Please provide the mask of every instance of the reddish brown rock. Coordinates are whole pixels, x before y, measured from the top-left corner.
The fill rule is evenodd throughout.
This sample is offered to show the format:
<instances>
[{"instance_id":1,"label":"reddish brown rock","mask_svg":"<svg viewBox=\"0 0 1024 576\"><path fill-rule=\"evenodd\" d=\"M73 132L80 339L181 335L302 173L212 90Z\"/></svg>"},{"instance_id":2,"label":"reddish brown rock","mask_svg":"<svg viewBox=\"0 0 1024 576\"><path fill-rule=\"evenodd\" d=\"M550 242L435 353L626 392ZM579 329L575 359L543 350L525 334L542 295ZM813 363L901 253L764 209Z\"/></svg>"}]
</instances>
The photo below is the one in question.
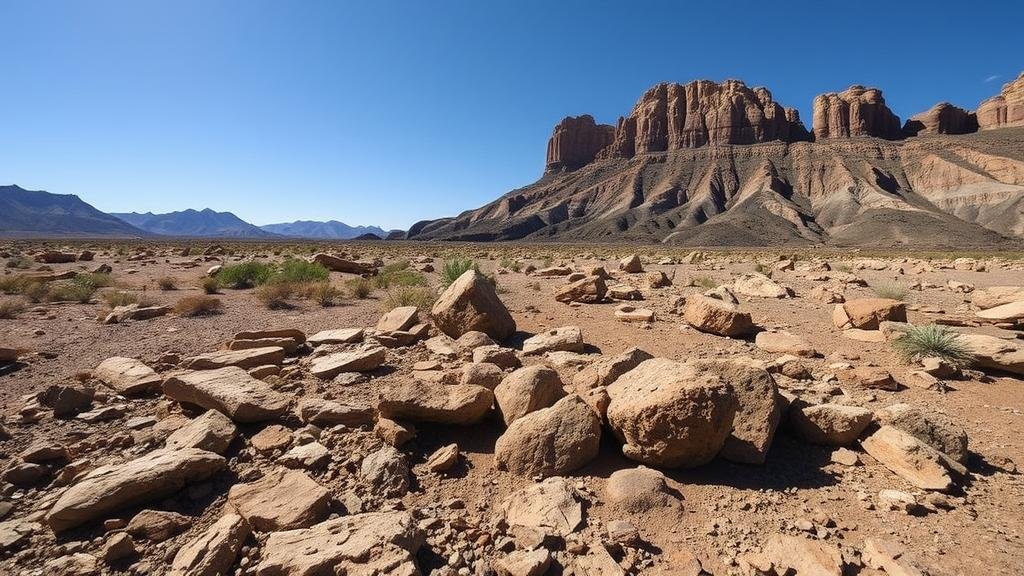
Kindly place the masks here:
<instances>
[{"instance_id":1,"label":"reddish brown rock","mask_svg":"<svg viewBox=\"0 0 1024 576\"><path fill-rule=\"evenodd\" d=\"M842 92L821 94L815 98L813 105L813 132L815 140L868 136L894 140L902 138L902 131L899 119L886 105L881 90L855 85Z\"/></svg>"},{"instance_id":2,"label":"reddish brown rock","mask_svg":"<svg viewBox=\"0 0 1024 576\"><path fill-rule=\"evenodd\" d=\"M1005 84L1002 88L1001 93L981 103L977 111L977 121L980 129L987 129L1018 126L1024 126L1024 72L1015 80Z\"/></svg>"},{"instance_id":3,"label":"reddish brown rock","mask_svg":"<svg viewBox=\"0 0 1024 576\"><path fill-rule=\"evenodd\" d=\"M546 162L546 170L573 170L593 161L598 153L613 142L615 135L615 127L609 125L597 124L589 114L575 117L567 117L557 124L548 143Z\"/></svg>"},{"instance_id":4,"label":"reddish brown rock","mask_svg":"<svg viewBox=\"0 0 1024 576\"><path fill-rule=\"evenodd\" d=\"M903 131L908 136L935 134L963 134L978 131L978 123L976 115L946 102L942 102L923 112L911 117L904 125Z\"/></svg>"}]
</instances>

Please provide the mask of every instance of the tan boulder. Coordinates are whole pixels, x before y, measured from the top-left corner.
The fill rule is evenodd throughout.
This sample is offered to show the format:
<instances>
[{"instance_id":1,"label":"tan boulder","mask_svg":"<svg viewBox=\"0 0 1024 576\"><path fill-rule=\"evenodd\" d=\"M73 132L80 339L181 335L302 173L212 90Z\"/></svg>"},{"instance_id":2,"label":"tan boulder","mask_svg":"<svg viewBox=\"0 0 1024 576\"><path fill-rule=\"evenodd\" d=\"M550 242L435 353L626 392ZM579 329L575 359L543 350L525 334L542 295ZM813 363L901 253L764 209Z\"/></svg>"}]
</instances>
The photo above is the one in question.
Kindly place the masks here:
<instances>
[{"instance_id":1,"label":"tan boulder","mask_svg":"<svg viewBox=\"0 0 1024 576\"><path fill-rule=\"evenodd\" d=\"M492 284L485 276L474 268L465 272L444 291L432 307L431 316L437 328L450 337L457 338L469 331L481 331L497 341L502 341L515 334L516 324L505 306L498 297Z\"/></svg>"},{"instance_id":2,"label":"tan boulder","mask_svg":"<svg viewBox=\"0 0 1024 576\"><path fill-rule=\"evenodd\" d=\"M226 467L226 459L214 453L197 449L189 448L177 450L157 450L123 464L110 464L101 466L90 472L61 495L46 515L46 521L54 532L60 532L103 517L128 507L163 498L181 490L187 483L202 481Z\"/></svg>"},{"instance_id":3,"label":"tan boulder","mask_svg":"<svg viewBox=\"0 0 1024 576\"><path fill-rule=\"evenodd\" d=\"M267 472L258 480L249 483L233 485L228 493L228 503L257 531L272 532L310 526L324 519L328 514L330 493L302 471L278 467Z\"/></svg>"},{"instance_id":4,"label":"tan boulder","mask_svg":"<svg viewBox=\"0 0 1024 576\"><path fill-rule=\"evenodd\" d=\"M360 275L375 275L377 272L377 267L372 263L351 261L335 256L323 253L319 253L312 256L310 260L323 266L331 271Z\"/></svg>"},{"instance_id":5,"label":"tan boulder","mask_svg":"<svg viewBox=\"0 0 1024 576\"><path fill-rule=\"evenodd\" d=\"M960 463L965 462L969 455L967 432L951 418L941 413L930 411L903 403L888 406L875 412L875 419L881 423L901 430L910 434Z\"/></svg>"},{"instance_id":6,"label":"tan boulder","mask_svg":"<svg viewBox=\"0 0 1024 576\"><path fill-rule=\"evenodd\" d=\"M929 572L918 565L909 555L903 547L893 541L874 538L866 538L861 556L865 564L871 569L884 571L887 576L928 576Z\"/></svg>"},{"instance_id":7,"label":"tan boulder","mask_svg":"<svg viewBox=\"0 0 1024 576\"><path fill-rule=\"evenodd\" d=\"M510 425L517 419L537 410L551 406L565 395L562 382L557 371L543 365L532 365L518 369L505 377L494 390L494 394L497 406L506 425Z\"/></svg>"},{"instance_id":8,"label":"tan boulder","mask_svg":"<svg viewBox=\"0 0 1024 576\"><path fill-rule=\"evenodd\" d=\"M608 291L606 284L603 278L596 276L588 276L556 289L555 300L559 302L567 303L571 302L590 303L597 303L603 301Z\"/></svg>"},{"instance_id":9,"label":"tan boulder","mask_svg":"<svg viewBox=\"0 0 1024 576\"><path fill-rule=\"evenodd\" d=\"M411 512L406 511L364 513L336 518L301 529L273 532L262 547L259 562L254 569L257 576L316 576L328 574L342 574L354 576L386 575L393 576L416 576L420 574L415 562L416 554L424 542L424 536Z\"/></svg>"},{"instance_id":10,"label":"tan boulder","mask_svg":"<svg viewBox=\"0 0 1024 576\"><path fill-rule=\"evenodd\" d=\"M379 346L334 353L314 358L310 366L310 373L323 380L328 380L344 372L365 372L374 370L382 365L386 358L386 348Z\"/></svg>"},{"instance_id":11,"label":"tan boulder","mask_svg":"<svg viewBox=\"0 0 1024 576\"><path fill-rule=\"evenodd\" d=\"M127 396L133 396L159 389L163 378L147 365L136 359L121 357L111 357L100 363L93 371L95 377L120 394Z\"/></svg>"},{"instance_id":12,"label":"tan boulder","mask_svg":"<svg viewBox=\"0 0 1024 576\"><path fill-rule=\"evenodd\" d=\"M942 454L912 435L891 426L884 425L860 442L864 450L888 469L920 489L944 491L950 489L953 484Z\"/></svg>"},{"instance_id":13,"label":"tan boulder","mask_svg":"<svg viewBox=\"0 0 1024 576\"><path fill-rule=\"evenodd\" d=\"M619 270L629 273L639 273L643 272L643 265L638 255L633 254L622 259L619 263Z\"/></svg>"},{"instance_id":14,"label":"tan boulder","mask_svg":"<svg viewBox=\"0 0 1024 576\"><path fill-rule=\"evenodd\" d=\"M872 412L864 408L831 403L812 405L808 405L802 402L794 402L789 409L789 418L790 424L800 437L811 443L830 446L847 446L854 442L872 421Z\"/></svg>"},{"instance_id":15,"label":"tan boulder","mask_svg":"<svg viewBox=\"0 0 1024 576\"><path fill-rule=\"evenodd\" d=\"M265 383L250 376L246 371L236 367L227 367L213 370L181 371L171 373L164 382L163 389L165 395L179 402L187 403L222 412L236 422L250 423L275 419L281 416L287 411L290 401L288 397L272 389Z\"/></svg>"},{"instance_id":16,"label":"tan boulder","mask_svg":"<svg viewBox=\"0 0 1024 576\"><path fill-rule=\"evenodd\" d=\"M155 510L142 510L131 519L125 529L133 537L154 542L162 542L188 529L192 523L192 518L174 512Z\"/></svg>"},{"instance_id":17,"label":"tan boulder","mask_svg":"<svg viewBox=\"0 0 1024 576\"><path fill-rule=\"evenodd\" d=\"M222 350L200 355L187 359L184 363L186 368L194 370L213 370L233 366L245 369L252 368L263 365L279 365L284 361L285 350L278 346L270 346L238 350Z\"/></svg>"},{"instance_id":18,"label":"tan boulder","mask_svg":"<svg viewBox=\"0 0 1024 576\"><path fill-rule=\"evenodd\" d=\"M840 550L833 545L826 542L807 539L802 537L779 534L774 534L768 541L760 554L774 569L774 573L779 575L788 574L793 574L801 576L842 576L844 564Z\"/></svg>"},{"instance_id":19,"label":"tan boulder","mask_svg":"<svg viewBox=\"0 0 1024 576\"><path fill-rule=\"evenodd\" d=\"M976 312L975 316L980 320L997 323L1015 323L1024 318L1024 301L1017 301L996 306Z\"/></svg>"},{"instance_id":20,"label":"tan boulder","mask_svg":"<svg viewBox=\"0 0 1024 576\"><path fill-rule=\"evenodd\" d=\"M566 479L561 477L550 477L541 482L529 485L506 498L499 509L505 521L513 532L519 529L535 532L544 535L555 535L563 538L576 531L583 522L583 510L579 495Z\"/></svg>"},{"instance_id":21,"label":"tan boulder","mask_svg":"<svg viewBox=\"0 0 1024 576\"><path fill-rule=\"evenodd\" d=\"M320 427L327 427L339 425L354 427L373 424L374 411L372 407L352 401L332 401L319 398L305 397L300 400L297 406L296 411L301 421L305 423L310 423Z\"/></svg>"},{"instance_id":22,"label":"tan boulder","mask_svg":"<svg viewBox=\"0 0 1024 576\"><path fill-rule=\"evenodd\" d=\"M572 388L579 392L609 385L622 375L634 368L644 361L653 358L649 353L634 347L616 356L610 357L602 357L575 374L572 381Z\"/></svg>"},{"instance_id":23,"label":"tan boulder","mask_svg":"<svg viewBox=\"0 0 1024 576\"><path fill-rule=\"evenodd\" d=\"M987 369L1020 375L1024 374L1024 344L1015 339L1004 339L984 334L961 334L957 338L974 357L974 364L983 369Z\"/></svg>"},{"instance_id":24,"label":"tan boulder","mask_svg":"<svg viewBox=\"0 0 1024 576\"><path fill-rule=\"evenodd\" d=\"M803 357L814 357L818 355L817 350L805 339L799 336L786 331L775 332L764 331L756 333L755 344L758 348L767 352L786 354Z\"/></svg>"},{"instance_id":25,"label":"tan boulder","mask_svg":"<svg viewBox=\"0 0 1024 576\"><path fill-rule=\"evenodd\" d=\"M719 452L730 434L738 407L738 401L731 387L716 375L700 371L691 365L660 358L646 361L617 379L607 389L610 401L607 411L608 423L615 434L624 444L622 450L627 457L651 465L674 467L692 467L707 463Z\"/></svg>"},{"instance_id":26,"label":"tan boulder","mask_svg":"<svg viewBox=\"0 0 1024 576\"><path fill-rule=\"evenodd\" d=\"M736 337L746 335L753 331L754 327L751 317L749 313L739 311L735 306L714 298L694 294L687 296L683 312L683 317L686 322L698 330L721 336Z\"/></svg>"},{"instance_id":27,"label":"tan boulder","mask_svg":"<svg viewBox=\"0 0 1024 576\"><path fill-rule=\"evenodd\" d=\"M173 432L166 439L165 446L169 449L179 450L186 448L196 448L220 454L224 454L237 433L237 428L229 418L217 410L210 409Z\"/></svg>"},{"instance_id":28,"label":"tan boulder","mask_svg":"<svg viewBox=\"0 0 1024 576\"><path fill-rule=\"evenodd\" d=\"M983 310L1010 303L1024 301L1024 286L995 286L987 288L974 290L970 296L970 300L974 305Z\"/></svg>"},{"instance_id":29,"label":"tan boulder","mask_svg":"<svg viewBox=\"0 0 1024 576\"><path fill-rule=\"evenodd\" d=\"M749 273L739 277L734 281L732 289L737 294L750 297L767 298L786 298L791 296L792 290L776 282L764 274L756 273Z\"/></svg>"},{"instance_id":30,"label":"tan boulder","mask_svg":"<svg viewBox=\"0 0 1024 576\"><path fill-rule=\"evenodd\" d=\"M598 455L601 432L601 420L578 395L569 395L549 407L533 411L513 421L495 444L494 455L496 467L523 476L555 476L567 474L587 464Z\"/></svg>"},{"instance_id":31,"label":"tan boulder","mask_svg":"<svg viewBox=\"0 0 1024 576\"><path fill-rule=\"evenodd\" d=\"M611 474L605 486L605 494L609 503L633 514L665 509L679 506L679 500L669 490L665 476L662 472L641 465L634 468L628 468L617 470Z\"/></svg>"},{"instance_id":32,"label":"tan boulder","mask_svg":"<svg viewBox=\"0 0 1024 576\"><path fill-rule=\"evenodd\" d=\"M862 366L839 371L837 375L841 383L850 386L854 386L865 389L874 389L892 391L898 391L899 385L888 370L878 367Z\"/></svg>"},{"instance_id":33,"label":"tan boulder","mask_svg":"<svg viewBox=\"0 0 1024 576\"><path fill-rule=\"evenodd\" d=\"M557 351L582 352L585 347L581 329L577 326L565 326L539 333L525 340L523 344L523 353L528 355L532 354L537 355Z\"/></svg>"},{"instance_id":34,"label":"tan boulder","mask_svg":"<svg viewBox=\"0 0 1024 576\"><path fill-rule=\"evenodd\" d=\"M375 327L378 332L390 332L407 330L418 322L418 308L415 306L404 306L394 308L382 316Z\"/></svg>"},{"instance_id":35,"label":"tan boulder","mask_svg":"<svg viewBox=\"0 0 1024 576\"><path fill-rule=\"evenodd\" d=\"M223 516L198 536L181 547L175 555L167 576L217 576L229 573L251 531L247 522L239 515L230 513Z\"/></svg>"},{"instance_id":36,"label":"tan boulder","mask_svg":"<svg viewBox=\"0 0 1024 576\"><path fill-rule=\"evenodd\" d=\"M433 384L414 380L391 386L382 390L378 410L382 417L394 420L408 420L414 422L428 422L463 425L473 424L481 421L490 409L494 401L494 395L491 390L481 386L459 384L455 385Z\"/></svg>"},{"instance_id":37,"label":"tan boulder","mask_svg":"<svg viewBox=\"0 0 1024 576\"><path fill-rule=\"evenodd\" d=\"M719 454L723 459L746 464L764 464L782 414L782 404L775 381L767 371L740 361L721 360L717 361L699 361L694 363L698 370L711 372L730 385L738 401L738 409L733 421L732 431L726 440Z\"/></svg>"},{"instance_id":38,"label":"tan boulder","mask_svg":"<svg viewBox=\"0 0 1024 576\"><path fill-rule=\"evenodd\" d=\"M884 321L907 322L906 309L905 303L895 300L883 298L865 298L850 300L836 305L833 311L833 323L838 329L856 328L870 330L879 330L880 323Z\"/></svg>"}]
</instances>

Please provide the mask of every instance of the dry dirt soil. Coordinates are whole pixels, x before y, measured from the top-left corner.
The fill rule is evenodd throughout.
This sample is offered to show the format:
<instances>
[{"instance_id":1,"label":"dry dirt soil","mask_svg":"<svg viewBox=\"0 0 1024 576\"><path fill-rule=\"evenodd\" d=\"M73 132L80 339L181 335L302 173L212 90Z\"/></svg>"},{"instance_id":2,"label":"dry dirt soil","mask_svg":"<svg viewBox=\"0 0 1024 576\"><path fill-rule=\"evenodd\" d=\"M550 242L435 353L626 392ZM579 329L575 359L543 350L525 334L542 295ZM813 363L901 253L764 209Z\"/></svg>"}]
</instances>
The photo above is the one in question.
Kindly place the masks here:
<instances>
[{"instance_id":1,"label":"dry dirt soil","mask_svg":"<svg viewBox=\"0 0 1024 576\"><path fill-rule=\"evenodd\" d=\"M884 574L860 558L867 538L897 542L906 559L934 575L1014 574L1024 569L1022 482L1017 463L1024 462L1024 391L1020 378L1007 373L968 371L963 379L946 380L942 390L902 384L896 391L859 388L833 379L841 364L883 367L903 384L918 367L904 362L888 342L867 343L843 337L832 323L833 305L808 297L814 287L830 283L848 300L875 296L873 285L904 285L910 324L949 323L961 331L994 334L1012 341L1017 332L976 322L970 294L949 288L950 279L978 288L1024 285L1024 264L1013 255L981 253L955 270L952 254L773 253L704 251L699 259L685 251L581 246L377 244L332 246L223 244L225 255L197 256L208 244L193 243L193 256L180 256L184 244L123 244L65 245L67 250L96 249L94 261L48 265L52 271L86 271L108 263L116 286L102 289L90 303L30 303L12 319L0 319L0 345L21 350L21 360L0 373L0 410L9 439L0 439L0 468L14 467L25 449L40 442L67 446L72 461L87 460L86 467L122 463L161 447L127 425L132 418L197 413L155 394L128 399L100 393L92 407L118 404L125 408L123 416L97 423L55 418L46 409L32 413L33 397L55 383L102 387L89 373L105 358L124 355L167 372L167 362L221 349L237 332L294 327L309 335L327 329L375 326L387 304L388 290L376 289L365 299L347 295L330 308L299 297L287 309L269 310L251 290L221 289L222 314L191 318L174 315L110 324L99 321L109 312L101 294L120 289L172 307L181 297L203 294L196 284L210 266L255 258L277 263L286 255L327 251L366 261L429 263L436 270L422 275L437 289L445 259L458 255L471 258L496 279L499 295L517 323L517 335L504 344L517 349L529 335L567 325L580 326L590 357L617 355L633 347L673 360L749 357L771 363L781 354L761 351L752 340L722 337L693 330L679 315L677 298L723 285L761 265L780 284L792 288L795 298L737 297L762 329L783 329L805 338L821 355L800 360L814 376L806 382L775 375L779 389L831 388L838 401L875 410L901 402L951 417L969 436L968 473L936 508L929 496L863 452L857 442L848 447L860 457L856 466L832 462L833 447L812 445L796 436L783 418L764 465L740 465L718 459L694 469L663 469L679 507L632 514L606 502L605 485L611 473L638 465L622 455L620 442L605 428L598 457L569 475L584 501L584 526L555 548L548 574L595 573L573 563L579 548L604 544L626 574L696 574L691 554L710 575L752 573L742 558L759 551L775 533L825 542L841 551L847 574ZM416 557L423 574L492 574L494 561L512 550L496 518L503 500L535 480L495 469L493 445L505 426L493 412L483 423L470 426L417 424L417 437L400 447L412 470L411 488L399 498L364 498L366 509L408 509L427 519L428 540ZM93 522L56 536L46 525L44 514L65 488L50 480L61 475L61 464L49 464L49 476L31 487L0 482L0 574L77 573L166 574L177 551L226 512L228 488L271 466L279 452L254 456L248 439L270 423L244 425L228 453L230 469L199 485L103 517L128 520L141 508L177 511L191 518L191 527L159 544L136 538L134 556L105 562L106 542L123 529L124 522ZM324 382L298 369L290 379L268 377L267 382L292 396L313 395L339 400L372 401L381 386L411 379L414 362L437 360L443 369L459 369L468 360L438 357L421 343L388 349L384 366L360 378ZM655 312L652 323L625 323L613 315L620 302L565 304L553 299L566 277L539 277L522 270L563 264L579 271L602 265L619 281L639 288L644 300L631 303ZM331 464L306 472L331 493L333 511L343 515L352 492L367 493L359 484L359 461L381 444L370 426L330 431ZM229 573L254 575L266 534L251 535ZM458 443L460 462L444 474L429 472L423 463L437 448ZM878 494L885 489L906 492L925 505L906 511L888 509ZM814 280L822 262L862 278L868 286ZM610 542L606 524L622 520L637 526L641 543ZM618 270L618 261L636 250L646 272L631 275ZM669 287L648 288L644 273L661 270L674 282ZM74 554L94 556L95 564L73 567L60 560ZM7 247L10 253L36 254L43 246L27 243ZM332 272L330 282L343 291L354 275ZM775 270L777 261L795 255L795 270ZM557 363L564 383L579 368ZM157 279L173 277L176 290L160 290ZM295 431L304 426L294 417L278 422ZM548 362L542 357L522 357L524 364ZM284 366L303 366L303 359L288 358Z\"/></svg>"}]
</instances>

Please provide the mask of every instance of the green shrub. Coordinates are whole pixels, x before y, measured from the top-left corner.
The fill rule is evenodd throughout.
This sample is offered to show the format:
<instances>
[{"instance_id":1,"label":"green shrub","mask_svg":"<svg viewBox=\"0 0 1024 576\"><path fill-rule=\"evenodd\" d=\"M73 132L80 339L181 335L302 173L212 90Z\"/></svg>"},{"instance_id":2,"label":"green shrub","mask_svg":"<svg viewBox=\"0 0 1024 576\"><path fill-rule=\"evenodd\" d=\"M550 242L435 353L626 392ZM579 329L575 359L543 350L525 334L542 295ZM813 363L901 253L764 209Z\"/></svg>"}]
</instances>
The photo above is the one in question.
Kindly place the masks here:
<instances>
[{"instance_id":1,"label":"green shrub","mask_svg":"<svg viewBox=\"0 0 1024 576\"><path fill-rule=\"evenodd\" d=\"M87 281L80 281L76 278L72 280L51 282L47 288L46 295L46 300L53 302L62 301L72 301L82 303L86 303L90 301L98 288Z\"/></svg>"},{"instance_id":2,"label":"green shrub","mask_svg":"<svg viewBox=\"0 0 1024 576\"><path fill-rule=\"evenodd\" d=\"M913 361L921 358L932 357L941 358L955 365L964 366L971 364L975 358L964 343L959 339L957 333L944 326L933 324L928 325L911 326L905 330L905 334L893 342L894 349L907 361Z\"/></svg>"},{"instance_id":3,"label":"green shrub","mask_svg":"<svg viewBox=\"0 0 1024 576\"><path fill-rule=\"evenodd\" d=\"M157 280L157 284L160 290L169 291L176 290L177 288L175 279L171 277L162 277Z\"/></svg>"},{"instance_id":4,"label":"green shrub","mask_svg":"<svg viewBox=\"0 0 1024 576\"><path fill-rule=\"evenodd\" d=\"M500 262L501 267L512 271L517 273L521 271L521 265L518 261L508 258L503 258Z\"/></svg>"},{"instance_id":5,"label":"green shrub","mask_svg":"<svg viewBox=\"0 0 1024 576\"><path fill-rule=\"evenodd\" d=\"M329 276L329 270L319 263L292 258L288 258L281 264L279 269L271 276L270 281L299 282L320 282L328 280Z\"/></svg>"},{"instance_id":6,"label":"green shrub","mask_svg":"<svg viewBox=\"0 0 1024 576\"><path fill-rule=\"evenodd\" d=\"M359 299L364 299L369 297L373 291L373 284L368 280L364 278L353 278L346 281L345 284L352 296Z\"/></svg>"},{"instance_id":7,"label":"green shrub","mask_svg":"<svg viewBox=\"0 0 1024 576\"><path fill-rule=\"evenodd\" d=\"M173 311L178 315L184 317L193 317L213 315L222 313L223 309L223 303L220 299L204 295L192 295L181 298L176 304Z\"/></svg>"},{"instance_id":8,"label":"green shrub","mask_svg":"<svg viewBox=\"0 0 1024 576\"><path fill-rule=\"evenodd\" d=\"M18 300L12 299L4 299L0 301L0 319L13 319L25 309L24 303Z\"/></svg>"},{"instance_id":9,"label":"green shrub","mask_svg":"<svg viewBox=\"0 0 1024 576\"><path fill-rule=\"evenodd\" d=\"M472 260L467 258L456 257L445 261L440 275L442 288L446 288L449 286L464 273L471 269L479 271L478 264Z\"/></svg>"},{"instance_id":10,"label":"green shrub","mask_svg":"<svg viewBox=\"0 0 1024 576\"><path fill-rule=\"evenodd\" d=\"M267 263L253 261L232 265L224 266L217 275L217 280L220 286L236 289L243 289L252 288L266 283L275 272L274 267Z\"/></svg>"},{"instance_id":11,"label":"green shrub","mask_svg":"<svg viewBox=\"0 0 1024 576\"><path fill-rule=\"evenodd\" d=\"M32 264L31 260L24 256L18 255L10 258L5 264L5 268L18 269L27 269L31 268Z\"/></svg>"},{"instance_id":12,"label":"green shrub","mask_svg":"<svg viewBox=\"0 0 1024 576\"><path fill-rule=\"evenodd\" d=\"M429 311L437 297L436 293L431 288L416 286L397 286L388 290L381 302L381 309L385 311L391 310L397 307L408 306L415 306L422 311Z\"/></svg>"},{"instance_id":13,"label":"green shrub","mask_svg":"<svg viewBox=\"0 0 1024 576\"><path fill-rule=\"evenodd\" d=\"M37 282L31 282L26 285L22 291L22 294L32 302L37 303L44 301L47 297L48 293L48 287L44 283L36 281Z\"/></svg>"},{"instance_id":14,"label":"green shrub","mask_svg":"<svg viewBox=\"0 0 1024 576\"><path fill-rule=\"evenodd\" d=\"M117 291L110 291L102 293L102 298L110 308L114 308L118 306L124 306L132 304L137 304L139 301L139 297L133 293L119 290Z\"/></svg>"},{"instance_id":15,"label":"green shrub","mask_svg":"<svg viewBox=\"0 0 1024 576\"><path fill-rule=\"evenodd\" d=\"M28 287L32 284L42 284L38 281L22 275L9 275L0 277L0 292L11 295L23 294Z\"/></svg>"},{"instance_id":16,"label":"green shrub","mask_svg":"<svg viewBox=\"0 0 1024 576\"><path fill-rule=\"evenodd\" d=\"M90 286L96 289L106 287L111 287L114 283L113 279L110 274L100 273L86 273L76 275L71 281L84 286Z\"/></svg>"},{"instance_id":17,"label":"green shrub","mask_svg":"<svg viewBox=\"0 0 1024 576\"><path fill-rule=\"evenodd\" d=\"M395 286L426 286L428 283L426 277L414 270L410 269L399 269L395 270L382 270L373 280L374 285L378 288L385 289Z\"/></svg>"},{"instance_id":18,"label":"green shrub","mask_svg":"<svg viewBox=\"0 0 1024 576\"><path fill-rule=\"evenodd\" d=\"M876 284L872 285L872 289L876 295L882 298L886 298L901 301L905 300L908 294L908 289L904 286L896 282L888 281L884 281Z\"/></svg>"}]
</instances>

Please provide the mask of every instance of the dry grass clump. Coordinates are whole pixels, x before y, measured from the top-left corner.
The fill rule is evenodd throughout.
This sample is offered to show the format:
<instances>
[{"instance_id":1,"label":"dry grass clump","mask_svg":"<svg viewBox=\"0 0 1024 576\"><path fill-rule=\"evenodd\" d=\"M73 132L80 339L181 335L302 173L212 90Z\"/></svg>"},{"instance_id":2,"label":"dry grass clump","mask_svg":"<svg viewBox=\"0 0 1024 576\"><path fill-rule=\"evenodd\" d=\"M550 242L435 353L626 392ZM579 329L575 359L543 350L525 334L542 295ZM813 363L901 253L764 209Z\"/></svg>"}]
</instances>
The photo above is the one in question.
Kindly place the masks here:
<instances>
[{"instance_id":1,"label":"dry grass clump","mask_svg":"<svg viewBox=\"0 0 1024 576\"><path fill-rule=\"evenodd\" d=\"M256 291L256 297L262 302L265 307L272 310L289 309L294 306L288 301L295 295L295 285L290 282L272 282L260 286Z\"/></svg>"},{"instance_id":2,"label":"dry grass clump","mask_svg":"<svg viewBox=\"0 0 1024 576\"><path fill-rule=\"evenodd\" d=\"M0 300L0 319L15 319L25 308L25 304L17 299L9 298Z\"/></svg>"},{"instance_id":3,"label":"dry grass clump","mask_svg":"<svg viewBox=\"0 0 1024 576\"><path fill-rule=\"evenodd\" d=\"M191 295L179 299L174 308L174 312L178 315L184 317L194 317L215 315L223 312L223 303L220 299L205 295Z\"/></svg>"},{"instance_id":4,"label":"dry grass clump","mask_svg":"<svg viewBox=\"0 0 1024 576\"><path fill-rule=\"evenodd\" d=\"M429 311L437 298L437 294L430 287L408 286L397 286L386 291L386 295L381 302L381 310L388 311L397 307L410 306L415 306L423 311Z\"/></svg>"},{"instance_id":5,"label":"dry grass clump","mask_svg":"<svg viewBox=\"0 0 1024 576\"><path fill-rule=\"evenodd\" d=\"M173 277L165 276L167 277L162 277L157 280L157 285L160 290L167 291L177 290L176 281Z\"/></svg>"},{"instance_id":6,"label":"dry grass clump","mask_svg":"<svg viewBox=\"0 0 1024 576\"><path fill-rule=\"evenodd\" d=\"M346 281L345 285L352 297L359 299L366 299L373 293L373 284L368 280L364 278L353 278Z\"/></svg>"},{"instance_id":7,"label":"dry grass clump","mask_svg":"<svg viewBox=\"0 0 1024 576\"><path fill-rule=\"evenodd\" d=\"M449 286L465 272L471 269L479 271L479 267L477 263L471 259L459 257L454 257L444 262L440 275L441 287L446 288Z\"/></svg>"},{"instance_id":8,"label":"dry grass clump","mask_svg":"<svg viewBox=\"0 0 1024 576\"><path fill-rule=\"evenodd\" d=\"M214 294L218 293L220 287L220 283L216 277L201 277L197 283L200 288L207 294Z\"/></svg>"},{"instance_id":9,"label":"dry grass clump","mask_svg":"<svg viewBox=\"0 0 1024 576\"><path fill-rule=\"evenodd\" d=\"M892 281L883 281L871 286L875 294L881 298L886 298L900 301L904 301L908 294L908 288L902 284Z\"/></svg>"},{"instance_id":10,"label":"dry grass clump","mask_svg":"<svg viewBox=\"0 0 1024 576\"><path fill-rule=\"evenodd\" d=\"M316 303L323 307L329 307L337 305L342 297L342 291L327 282L319 282L314 285L309 296Z\"/></svg>"}]
</instances>

